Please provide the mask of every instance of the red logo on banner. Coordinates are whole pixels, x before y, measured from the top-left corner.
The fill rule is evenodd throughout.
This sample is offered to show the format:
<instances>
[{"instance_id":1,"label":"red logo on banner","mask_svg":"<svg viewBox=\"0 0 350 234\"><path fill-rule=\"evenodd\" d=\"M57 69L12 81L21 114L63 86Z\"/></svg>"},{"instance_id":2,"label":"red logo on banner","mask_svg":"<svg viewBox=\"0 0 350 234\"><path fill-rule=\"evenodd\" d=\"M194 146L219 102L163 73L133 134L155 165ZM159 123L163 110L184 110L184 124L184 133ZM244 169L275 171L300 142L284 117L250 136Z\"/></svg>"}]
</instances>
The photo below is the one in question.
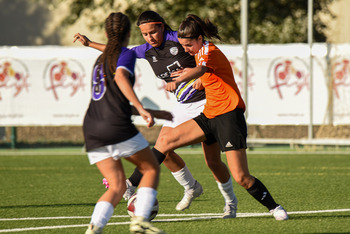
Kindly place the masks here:
<instances>
[{"instance_id":1,"label":"red logo on banner","mask_svg":"<svg viewBox=\"0 0 350 234\"><path fill-rule=\"evenodd\" d=\"M229 61L232 68L233 73L235 78L235 80L240 91L243 95L243 85L242 68L241 61L235 61L231 60ZM252 68L248 63L247 82L247 87L253 90L254 82L253 84L252 78L254 75L254 73Z\"/></svg>"},{"instance_id":2,"label":"red logo on banner","mask_svg":"<svg viewBox=\"0 0 350 234\"><path fill-rule=\"evenodd\" d=\"M338 99L340 98L339 91L339 87L342 86L350 86L350 61L347 59L337 59L339 60L335 62L332 67L333 84L333 88L335 95Z\"/></svg>"},{"instance_id":3,"label":"red logo on banner","mask_svg":"<svg viewBox=\"0 0 350 234\"><path fill-rule=\"evenodd\" d=\"M13 89L14 91L13 97L14 96L15 97L19 95L24 88L28 91L29 83L28 85L27 80L29 76L28 70L25 64L22 62L18 60L11 59L7 59L5 60L0 60L0 90ZM2 96L0 91L0 100L2 100Z\"/></svg>"},{"instance_id":4,"label":"red logo on banner","mask_svg":"<svg viewBox=\"0 0 350 234\"><path fill-rule=\"evenodd\" d=\"M294 90L294 95L298 95L304 87L308 88L308 76L309 78L308 68L302 60L297 58L289 59L278 58L271 63L269 68L268 75L270 83L270 87L272 90L276 90L280 98L283 99L283 93L284 91L292 89Z\"/></svg>"},{"instance_id":5,"label":"red logo on banner","mask_svg":"<svg viewBox=\"0 0 350 234\"><path fill-rule=\"evenodd\" d=\"M59 100L59 93L63 93L68 92L70 97L74 96L80 89L84 90L85 85L83 81L85 76L84 69L80 63L74 60L66 60L64 61L52 60L47 64L44 75L44 79L46 84L46 89L52 92L56 100Z\"/></svg>"}]
</instances>

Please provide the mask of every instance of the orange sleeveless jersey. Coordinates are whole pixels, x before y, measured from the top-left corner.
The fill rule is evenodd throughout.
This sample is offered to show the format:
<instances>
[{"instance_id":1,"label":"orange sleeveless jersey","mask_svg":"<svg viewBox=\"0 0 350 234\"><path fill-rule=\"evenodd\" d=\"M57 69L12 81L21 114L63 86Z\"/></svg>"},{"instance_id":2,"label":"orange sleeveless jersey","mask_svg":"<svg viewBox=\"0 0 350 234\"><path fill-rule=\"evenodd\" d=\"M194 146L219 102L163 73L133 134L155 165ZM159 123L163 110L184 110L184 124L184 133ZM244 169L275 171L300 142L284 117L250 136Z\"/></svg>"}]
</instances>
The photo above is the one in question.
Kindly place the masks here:
<instances>
[{"instance_id":1,"label":"orange sleeveless jersey","mask_svg":"<svg viewBox=\"0 0 350 234\"><path fill-rule=\"evenodd\" d=\"M195 56L197 66L203 65L208 68L207 72L202 76L200 78L205 89L206 97L207 102L206 103L203 112L206 117L210 119L226 113L238 108L245 110L245 104L235 81L231 66L225 55L211 42L205 41L202 47Z\"/></svg>"}]
</instances>

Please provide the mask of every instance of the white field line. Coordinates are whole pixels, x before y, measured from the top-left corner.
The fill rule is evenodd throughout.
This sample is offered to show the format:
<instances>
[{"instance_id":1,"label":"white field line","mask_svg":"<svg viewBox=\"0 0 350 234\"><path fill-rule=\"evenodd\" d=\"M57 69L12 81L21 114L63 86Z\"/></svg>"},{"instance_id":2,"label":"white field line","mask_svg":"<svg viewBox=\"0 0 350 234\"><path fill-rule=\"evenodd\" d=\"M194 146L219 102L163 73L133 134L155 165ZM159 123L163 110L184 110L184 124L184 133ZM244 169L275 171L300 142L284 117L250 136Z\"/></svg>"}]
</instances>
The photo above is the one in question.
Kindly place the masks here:
<instances>
[{"instance_id":1,"label":"white field line","mask_svg":"<svg viewBox=\"0 0 350 234\"><path fill-rule=\"evenodd\" d=\"M222 213L202 213L200 214L158 214L157 217L179 217L181 218L159 219L154 220L151 222L165 222L188 221L195 220L212 219L216 219L221 218ZM87 227L88 224L75 224L73 225L46 226L38 227L17 228L11 229L0 229L0 233L12 232L31 231L41 230L58 229L70 228L83 227ZM91 216L60 216L58 217L35 217L13 218L0 218L0 221L11 221L34 220L47 220L70 219L90 219ZM292 211L287 213L291 215L294 214L306 214L325 213L346 212L350 212L350 209L336 209L332 210L326 210L304 211ZM237 213L237 217L252 217L271 216L271 213ZM128 221L126 222L111 222L106 225L127 225L131 223ZM128 215L115 215L111 218L128 218Z\"/></svg>"}]
</instances>

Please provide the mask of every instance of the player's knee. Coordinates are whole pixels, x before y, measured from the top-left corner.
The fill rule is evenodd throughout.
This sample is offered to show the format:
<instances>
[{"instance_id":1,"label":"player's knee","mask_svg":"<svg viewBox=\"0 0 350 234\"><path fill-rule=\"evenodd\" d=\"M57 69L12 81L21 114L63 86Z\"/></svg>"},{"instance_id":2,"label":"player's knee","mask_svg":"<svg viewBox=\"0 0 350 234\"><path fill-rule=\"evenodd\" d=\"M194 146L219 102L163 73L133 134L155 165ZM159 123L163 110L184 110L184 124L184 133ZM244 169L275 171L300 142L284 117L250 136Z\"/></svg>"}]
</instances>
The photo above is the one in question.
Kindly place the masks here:
<instances>
[{"instance_id":1,"label":"player's knee","mask_svg":"<svg viewBox=\"0 0 350 234\"><path fill-rule=\"evenodd\" d=\"M126 190L126 183L121 182L117 183L119 182L111 182L110 184L109 182L109 186L108 190L115 193L116 194L121 193L123 194Z\"/></svg>"},{"instance_id":2,"label":"player's knee","mask_svg":"<svg viewBox=\"0 0 350 234\"><path fill-rule=\"evenodd\" d=\"M164 135L159 135L161 136L158 136L155 146L155 148L159 150L163 145L164 147L164 143L166 142L166 139Z\"/></svg>"},{"instance_id":3,"label":"player's knee","mask_svg":"<svg viewBox=\"0 0 350 234\"><path fill-rule=\"evenodd\" d=\"M161 152L167 152L172 149L169 146L171 142L168 136L166 135L162 135L158 137L155 147L157 149Z\"/></svg>"},{"instance_id":4,"label":"player's knee","mask_svg":"<svg viewBox=\"0 0 350 234\"><path fill-rule=\"evenodd\" d=\"M235 181L240 185L246 189L248 189L250 187L251 181L251 176L249 175L238 175L234 176Z\"/></svg>"},{"instance_id":5,"label":"player's knee","mask_svg":"<svg viewBox=\"0 0 350 234\"><path fill-rule=\"evenodd\" d=\"M159 164L152 164L147 167L145 167L141 169L139 169L140 171L143 175L148 174L156 175L160 173L160 168Z\"/></svg>"}]
</instances>

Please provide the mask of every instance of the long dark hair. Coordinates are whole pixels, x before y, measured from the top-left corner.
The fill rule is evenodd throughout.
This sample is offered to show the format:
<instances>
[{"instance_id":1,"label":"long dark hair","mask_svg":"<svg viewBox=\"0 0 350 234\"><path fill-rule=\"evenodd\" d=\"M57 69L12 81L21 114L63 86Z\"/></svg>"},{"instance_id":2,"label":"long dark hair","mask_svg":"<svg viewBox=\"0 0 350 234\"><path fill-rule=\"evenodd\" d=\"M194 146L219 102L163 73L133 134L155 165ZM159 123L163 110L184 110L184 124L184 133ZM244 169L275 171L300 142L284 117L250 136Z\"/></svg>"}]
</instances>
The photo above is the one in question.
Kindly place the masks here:
<instances>
[{"instance_id":1,"label":"long dark hair","mask_svg":"<svg viewBox=\"0 0 350 234\"><path fill-rule=\"evenodd\" d=\"M159 14L153 11L152 11L148 10L150 11L145 11L139 15L136 25L139 26L142 24L146 23L155 22L160 22L164 24L164 26L165 30L172 31L173 31L171 28Z\"/></svg>"},{"instance_id":2,"label":"long dark hair","mask_svg":"<svg viewBox=\"0 0 350 234\"><path fill-rule=\"evenodd\" d=\"M121 12L112 13L106 18L105 23L105 30L107 34L108 40L105 50L101 56L100 63L103 63L110 70L112 74L115 72L116 67L120 52L121 52L122 43L125 39L130 31L131 26L129 18Z\"/></svg>"},{"instance_id":3,"label":"long dark hair","mask_svg":"<svg viewBox=\"0 0 350 234\"><path fill-rule=\"evenodd\" d=\"M192 14L189 14L184 21L180 24L178 32L178 37L181 38L197 38L201 35L206 37L210 39L212 38L216 38L220 40L221 40L221 38L218 33L218 29L216 25L215 25L208 19L203 20L197 16Z\"/></svg>"}]
</instances>

